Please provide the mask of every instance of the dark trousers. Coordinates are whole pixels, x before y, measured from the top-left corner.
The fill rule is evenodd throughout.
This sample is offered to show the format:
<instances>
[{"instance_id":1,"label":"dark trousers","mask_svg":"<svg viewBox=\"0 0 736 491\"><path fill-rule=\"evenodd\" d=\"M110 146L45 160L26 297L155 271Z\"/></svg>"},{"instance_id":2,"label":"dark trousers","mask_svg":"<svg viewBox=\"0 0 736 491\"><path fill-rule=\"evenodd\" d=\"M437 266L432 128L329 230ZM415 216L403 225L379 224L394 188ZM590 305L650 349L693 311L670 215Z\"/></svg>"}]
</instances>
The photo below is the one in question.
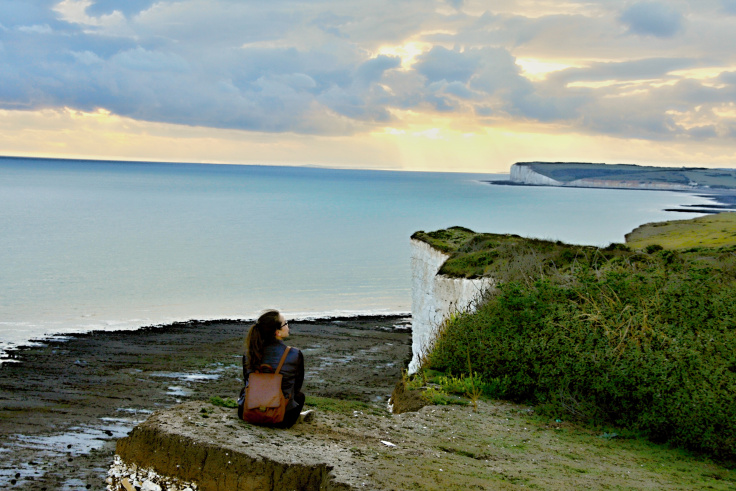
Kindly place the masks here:
<instances>
[{"instance_id":1,"label":"dark trousers","mask_svg":"<svg viewBox=\"0 0 736 491\"><path fill-rule=\"evenodd\" d=\"M283 421L280 423L274 424L273 427L278 428L290 428L296 423L303 408L305 403L305 396L301 391L295 395L294 400L298 403L297 407L287 410L285 413Z\"/></svg>"}]
</instances>

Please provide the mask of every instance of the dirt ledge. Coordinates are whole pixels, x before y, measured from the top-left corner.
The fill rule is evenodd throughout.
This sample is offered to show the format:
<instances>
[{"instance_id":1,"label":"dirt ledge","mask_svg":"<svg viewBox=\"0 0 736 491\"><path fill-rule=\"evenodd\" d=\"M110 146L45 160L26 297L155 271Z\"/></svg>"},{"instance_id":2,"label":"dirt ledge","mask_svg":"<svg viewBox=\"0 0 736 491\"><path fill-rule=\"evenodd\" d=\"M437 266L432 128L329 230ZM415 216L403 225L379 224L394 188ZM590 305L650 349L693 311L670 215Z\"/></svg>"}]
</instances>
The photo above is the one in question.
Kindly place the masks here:
<instances>
[{"instance_id":1,"label":"dirt ledge","mask_svg":"<svg viewBox=\"0 0 736 491\"><path fill-rule=\"evenodd\" d=\"M380 490L513 489L671 489L675 490L732 489L736 479L733 472L707 461L636 439L623 439L563 422L547 422L534 416L531 407L500 401L480 401L476 412L468 406L426 406L415 412L397 414L363 405L363 410L348 409L340 411L318 409L318 416L312 424L298 424L287 431L252 426L238 420L234 410L216 407L207 402L189 402L154 414L118 443L117 452L125 463L143 468L142 474L150 477L147 468L182 481L172 486L161 480L127 488L145 490L265 490L278 489L333 490L356 489ZM117 483L107 489L123 490Z\"/></svg>"}]
</instances>

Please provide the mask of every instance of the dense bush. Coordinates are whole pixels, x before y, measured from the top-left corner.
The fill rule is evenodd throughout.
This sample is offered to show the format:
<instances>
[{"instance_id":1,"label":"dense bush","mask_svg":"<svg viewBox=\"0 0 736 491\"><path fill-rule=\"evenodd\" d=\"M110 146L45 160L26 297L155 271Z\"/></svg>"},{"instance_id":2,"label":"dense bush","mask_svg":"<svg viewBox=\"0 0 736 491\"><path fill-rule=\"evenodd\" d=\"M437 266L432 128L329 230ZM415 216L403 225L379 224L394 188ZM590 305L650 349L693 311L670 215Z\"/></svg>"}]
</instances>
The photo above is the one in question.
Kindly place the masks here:
<instances>
[{"instance_id":1,"label":"dense bush","mask_svg":"<svg viewBox=\"0 0 736 491\"><path fill-rule=\"evenodd\" d=\"M473 368L499 397L534 403L546 411L567 414L588 422L611 423L641 432L656 441L667 442L729 460L736 460L736 283L733 276L733 254L688 256L662 250L649 255L636 255L623 259L615 257L591 267L589 262L565 273L564 279L548 275L534 281L508 280L474 313L456 315L440 329L427 366L456 375L468 373L468 354Z\"/></svg>"}]
</instances>

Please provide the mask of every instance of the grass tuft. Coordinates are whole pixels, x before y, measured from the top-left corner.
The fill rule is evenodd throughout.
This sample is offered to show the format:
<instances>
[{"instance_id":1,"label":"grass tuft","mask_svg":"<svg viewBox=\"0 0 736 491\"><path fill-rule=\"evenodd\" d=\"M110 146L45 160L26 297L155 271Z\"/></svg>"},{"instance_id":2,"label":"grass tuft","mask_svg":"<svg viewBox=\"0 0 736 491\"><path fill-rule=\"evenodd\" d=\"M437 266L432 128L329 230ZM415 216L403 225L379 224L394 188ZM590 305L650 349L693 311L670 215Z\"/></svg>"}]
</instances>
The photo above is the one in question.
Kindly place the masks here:
<instances>
[{"instance_id":1,"label":"grass tuft","mask_svg":"<svg viewBox=\"0 0 736 491\"><path fill-rule=\"evenodd\" d=\"M306 396L305 406L319 410L339 413L351 415L356 412L362 412L366 414L381 415L386 413L386 409L360 401L312 396Z\"/></svg>"},{"instance_id":2,"label":"grass tuft","mask_svg":"<svg viewBox=\"0 0 736 491\"><path fill-rule=\"evenodd\" d=\"M237 408L237 401L230 398L222 398L218 396L214 396L210 398L210 403L216 406L230 408Z\"/></svg>"}]
</instances>

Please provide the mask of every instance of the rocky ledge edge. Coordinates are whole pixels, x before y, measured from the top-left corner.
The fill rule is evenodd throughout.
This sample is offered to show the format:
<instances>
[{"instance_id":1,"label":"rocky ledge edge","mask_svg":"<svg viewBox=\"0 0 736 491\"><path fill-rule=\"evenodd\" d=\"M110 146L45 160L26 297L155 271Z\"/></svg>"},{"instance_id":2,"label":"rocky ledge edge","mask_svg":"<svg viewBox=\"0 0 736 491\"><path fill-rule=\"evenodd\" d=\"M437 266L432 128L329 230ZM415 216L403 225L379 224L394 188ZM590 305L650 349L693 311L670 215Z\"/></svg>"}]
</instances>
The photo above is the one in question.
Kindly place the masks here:
<instances>
[{"instance_id":1,"label":"rocky ledge edge","mask_svg":"<svg viewBox=\"0 0 736 491\"><path fill-rule=\"evenodd\" d=\"M360 468L353 459L351 452L334 437L328 438L322 428L330 424L328 415L322 415L322 424L301 424L286 431L250 425L238 419L235 409L218 407L204 401L192 401L155 413L149 419L135 427L129 435L117 441L115 460L108 473L108 490L143 490L147 491L168 490L251 490L292 489L346 490L355 488L360 481Z\"/></svg>"},{"instance_id":2,"label":"rocky ledge edge","mask_svg":"<svg viewBox=\"0 0 736 491\"><path fill-rule=\"evenodd\" d=\"M394 411L358 402L336 401L340 408L318 407L314 420L308 424L301 423L287 430L274 429L250 425L238 419L235 409L223 408L204 401L187 402L155 413L147 420L135 427L127 437L118 440L114 461L108 472L107 489L111 491L126 491L295 490L363 490L425 488L429 485L451 488L460 476L448 471L452 468L467 470L467 464L453 463L442 457L443 465L437 466L437 440L450 441L479 433L505 404L481 404L476 416L468 408L429 406L413 391L395 390L392 397ZM460 458L484 467L489 463L449 452L448 458ZM469 485L480 485L486 478L480 471L478 479L461 476ZM452 425L461 417L468 435L461 436ZM504 432L508 422L504 411Z\"/></svg>"}]
</instances>

